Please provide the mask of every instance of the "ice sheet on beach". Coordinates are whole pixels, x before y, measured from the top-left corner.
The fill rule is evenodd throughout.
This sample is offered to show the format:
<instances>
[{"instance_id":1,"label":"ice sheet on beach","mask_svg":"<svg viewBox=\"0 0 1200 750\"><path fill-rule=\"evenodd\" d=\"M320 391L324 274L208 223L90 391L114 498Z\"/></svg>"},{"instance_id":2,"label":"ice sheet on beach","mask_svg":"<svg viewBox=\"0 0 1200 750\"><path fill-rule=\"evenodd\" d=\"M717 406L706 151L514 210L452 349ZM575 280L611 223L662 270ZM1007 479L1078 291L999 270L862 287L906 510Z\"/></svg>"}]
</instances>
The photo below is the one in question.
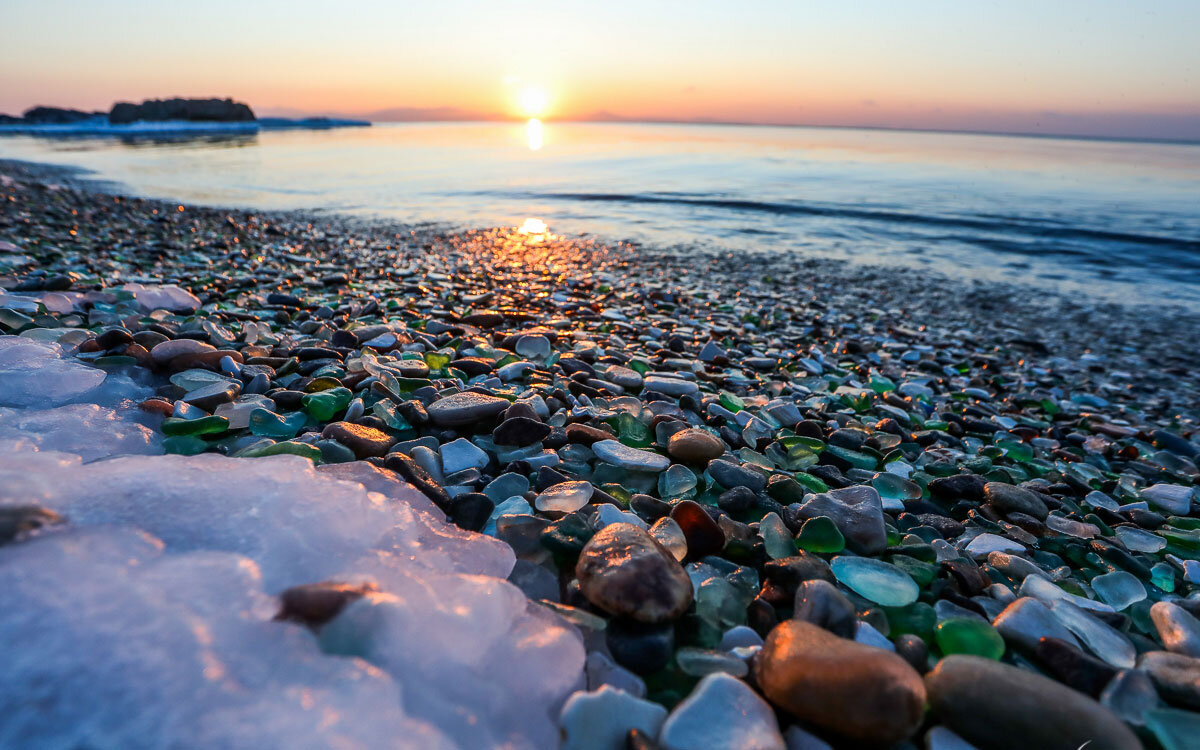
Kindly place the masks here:
<instances>
[{"instance_id":1,"label":"ice sheet on beach","mask_svg":"<svg viewBox=\"0 0 1200 750\"><path fill-rule=\"evenodd\" d=\"M0 716L0 746L203 747L546 747L556 743L555 712L580 681L584 652L578 632L504 582L515 561L508 545L449 525L406 485L359 470L320 471L295 455L236 460L211 453L194 457L102 454L152 452L158 446L138 443L137 412L117 396L128 383L66 358L56 347L0 337L0 393L20 385L20 404L39 407L40 381L23 376L21 366L46 371L46 382L74 384L108 405L73 404L48 408L8 408L0 416L0 506L35 502L66 517L66 523L0 549ZM379 592L349 606L317 635L300 625L273 621L279 592L287 587L326 580L377 583ZM123 430L121 439L93 449L106 430Z\"/></svg>"}]
</instances>

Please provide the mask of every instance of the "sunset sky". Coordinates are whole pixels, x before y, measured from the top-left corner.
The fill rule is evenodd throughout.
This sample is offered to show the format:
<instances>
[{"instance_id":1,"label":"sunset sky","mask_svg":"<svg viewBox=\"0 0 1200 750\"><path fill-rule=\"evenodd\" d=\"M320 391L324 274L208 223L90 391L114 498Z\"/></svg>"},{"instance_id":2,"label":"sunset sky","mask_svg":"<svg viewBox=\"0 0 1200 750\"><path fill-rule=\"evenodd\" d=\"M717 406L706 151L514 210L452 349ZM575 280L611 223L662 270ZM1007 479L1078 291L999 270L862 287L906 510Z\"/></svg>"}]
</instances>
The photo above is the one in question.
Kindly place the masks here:
<instances>
[{"instance_id":1,"label":"sunset sky","mask_svg":"<svg viewBox=\"0 0 1200 750\"><path fill-rule=\"evenodd\" d=\"M107 109L114 101L173 96L230 96L250 103L259 114L342 114L385 119L448 119L525 116L519 98L531 87L546 94L548 119L621 118L982 130L1200 139L1200 1L1027 0L802 2L695 0L688 2L622 1L399 2L391 0L253 2L226 0L180 3L121 0L5 0L0 5L0 112L16 114L35 104Z\"/></svg>"}]
</instances>

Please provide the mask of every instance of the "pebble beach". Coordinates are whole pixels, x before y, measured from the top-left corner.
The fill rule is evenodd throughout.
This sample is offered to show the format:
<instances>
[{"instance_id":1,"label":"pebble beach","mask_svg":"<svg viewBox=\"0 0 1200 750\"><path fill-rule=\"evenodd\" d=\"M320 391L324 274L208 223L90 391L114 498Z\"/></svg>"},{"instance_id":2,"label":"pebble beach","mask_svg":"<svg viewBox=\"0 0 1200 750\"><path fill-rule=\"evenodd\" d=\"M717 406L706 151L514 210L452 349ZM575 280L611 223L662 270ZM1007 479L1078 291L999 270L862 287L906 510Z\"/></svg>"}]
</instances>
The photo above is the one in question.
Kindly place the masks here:
<instances>
[{"instance_id":1,"label":"pebble beach","mask_svg":"<svg viewBox=\"0 0 1200 750\"><path fill-rule=\"evenodd\" d=\"M1200 742L1200 392L1197 312L1164 299L1097 300L1025 286L781 253L690 252L560 235L534 219L519 227L455 230L304 212L267 213L139 199L66 170L0 161L0 580L0 746L695 748L1196 748Z\"/></svg>"}]
</instances>

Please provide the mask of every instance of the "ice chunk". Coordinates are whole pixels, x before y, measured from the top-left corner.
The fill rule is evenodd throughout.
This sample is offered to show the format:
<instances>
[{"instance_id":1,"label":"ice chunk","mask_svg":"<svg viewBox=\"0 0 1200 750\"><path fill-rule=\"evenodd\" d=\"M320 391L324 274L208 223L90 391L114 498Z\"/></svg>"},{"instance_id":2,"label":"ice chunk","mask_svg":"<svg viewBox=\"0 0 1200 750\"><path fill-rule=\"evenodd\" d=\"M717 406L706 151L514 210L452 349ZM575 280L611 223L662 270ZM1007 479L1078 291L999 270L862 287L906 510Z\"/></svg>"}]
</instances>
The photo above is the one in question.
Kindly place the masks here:
<instances>
[{"instance_id":1,"label":"ice chunk","mask_svg":"<svg viewBox=\"0 0 1200 750\"><path fill-rule=\"evenodd\" d=\"M393 475L360 463L317 469L303 457L229 458L214 454L192 456L106 455L157 449L129 400L146 391L133 381L63 358L60 346L0 336L0 394L26 409L0 409L0 503L37 503L66 517L66 524L0 548L0 747L476 747L539 748L556 743L555 718L569 693L582 686L583 646L579 632L506 581L516 559L507 544L453 527L419 492ZM278 605L272 595L295 585L322 581L369 582L379 589L323 626L319 641L301 625L271 620Z\"/></svg>"},{"instance_id":2,"label":"ice chunk","mask_svg":"<svg viewBox=\"0 0 1200 750\"><path fill-rule=\"evenodd\" d=\"M388 502L381 493L369 493L360 485L335 480L319 474L307 459L285 455L254 459L234 459L212 454L193 456L120 457L66 469L55 476L53 493L42 504L79 524L133 525L162 539L172 551L219 550L242 553L259 562L268 591L276 592L288 586L328 579L361 562L369 572L384 571L404 561L462 572L507 577L515 560L510 548L496 540L459 531L410 506ZM19 471L23 456L0 456L0 473ZM8 494L0 488L0 502Z\"/></svg>"},{"instance_id":3,"label":"ice chunk","mask_svg":"<svg viewBox=\"0 0 1200 750\"><path fill-rule=\"evenodd\" d=\"M105 378L104 371L61 357L61 349L57 344L38 342L19 337L0 336L0 406L19 407L37 406L41 407L61 405L76 400L101 384Z\"/></svg>"},{"instance_id":4,"label":"ice chunk","mask_svg":"<svg viewBox=\"0 0 1200 750\"><path fill-rule=\"evenodd\" d=\"M200 307L200 300L194 295L175 285L144 285L136 283L127 283L121 289L132 294L134 298L144 310L164 309L173 312L193 312Z\"/></svg>"},{"instance_id":5,"label":"ice chunk","mask_svg":"<svg viewBox=\"0 0 1200 750\"><path fill-rule=\"evenodd\" d=\"M145 454L161 452L156 434L145 426L131 420L115 410L94 404L74 404L45 410L23 410L0 408L0 439L24 439L41 450L60 451L77 454L85 461L118 454Z\"/></svg>"},{"instance_id":6,"label":"ice chunk","mask_svg":"<svg viewBox=\"0 0 1200 750\"><path fill-rule=\"evenodd\" d=\"M428 723L406 716L398 686L386 675L360 661L323 656L312 637L298 626L270 621L275 603L261 591L256 565L240 555L205 552L166 557L158 540L129 529L82 529L44 535L25 543L0 548L0 612L0 656L6 668L0 680L0 747L104 747L149 748L187 745L198 747L394 747L401 736L416 746L450 747L445 737Z\"/></svg>"}]
</instances>

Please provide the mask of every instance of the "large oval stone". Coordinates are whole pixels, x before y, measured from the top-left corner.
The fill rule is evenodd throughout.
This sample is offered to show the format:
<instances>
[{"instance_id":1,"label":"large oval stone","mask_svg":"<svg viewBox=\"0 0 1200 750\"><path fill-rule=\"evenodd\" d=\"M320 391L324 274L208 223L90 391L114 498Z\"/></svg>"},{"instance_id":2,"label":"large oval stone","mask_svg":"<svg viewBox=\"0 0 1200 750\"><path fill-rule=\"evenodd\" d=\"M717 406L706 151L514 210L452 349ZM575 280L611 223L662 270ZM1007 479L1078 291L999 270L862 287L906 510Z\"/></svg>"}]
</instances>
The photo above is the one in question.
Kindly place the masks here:
<instances>
[{"instance_id":1,"label":"large oval stone","mask_svg":"<svg viewBox=\"0 0 1200 750\"><path fill-rule=\"evenodd\" d=\"M904 659L891 652L841 638L809 622L789 620L771 630L756 663L756 676L759 687L770 701L808 724L828 730L853 741L891 745L910 736L921 723L924 713L925 689L920 676Z\"/></svg>"},{"instance_id":2,"label":"large oval stone","mask_svg":"<svg viewBox=\"0 0 1200 750\"><path fill-rule=\"evenodd\" d=\"M1019 747L1025 750L1055 750L1085 746L1090 750L1140 750L1141 744L1128 727L1107 708L1084 694L1038 674L982 657L957 655L944 658L925 678L927 693L932 708L951 729L983 750Z\"/></svg>"},{"instance_id":3,"label":"large oval stone","mask_svg":"<svg viewBox=\"0 0 1200 750\"><path fill-rule=\"evenodd\" d=\"M151 358L157 364L164 364L178 356L185 354L192 354L216 351L215 347L202 341L191 339L175 339L162 342L154 346L150 351Z\"/></svg>"},{"instance_id":4,"label":"large oval stone","mask_svg":"<svg viewBox=\"0 0 1200 750\"><path fill-rule=\"evenodd\" d=\"M322 438L335 440L350 449L358 459L386 456L389 450L396 440L384 432L372 427L343 421L328 424L322 431Z\"/></svg>"},{"instance_id":5,"label":"large oval stone","mask_svg":"<svg viewBox=\"0 0 1200 750\"><path fill-rule=\"evenodd\" d=\"M475 392L460 392L440 399L428 406L427 411L433 422L439 426L452 427L468 425L493 418L509 407L510 402L503 398Z\"/></svg>"},{"instance_id":6,"label":"large oval stone","mask_svg":"<svg viewBox=\"0 0 1200 750\"><path fill-rule=\"evenodd\" d=\"M605 527L592 537L581 552L575 570L582 593L594 605L611 614L650 624L669 622L681 616L691 604L693 595L691 581L678 561L646 531L628 523L614 523Z\"/></svg>"},{"instance_id":7,"label":"large oval stone","mask_svg":"<svg viewBox=\"0 0 1200 750\"><path fill-rule=\"evenodd\" d=\"M672 458L683 463L700 464L719 457L725 453L726 445L722 439L704 430L696 428L682 430L672 435L668 443L668 452Z\"/></svg>"}]
</instances>

